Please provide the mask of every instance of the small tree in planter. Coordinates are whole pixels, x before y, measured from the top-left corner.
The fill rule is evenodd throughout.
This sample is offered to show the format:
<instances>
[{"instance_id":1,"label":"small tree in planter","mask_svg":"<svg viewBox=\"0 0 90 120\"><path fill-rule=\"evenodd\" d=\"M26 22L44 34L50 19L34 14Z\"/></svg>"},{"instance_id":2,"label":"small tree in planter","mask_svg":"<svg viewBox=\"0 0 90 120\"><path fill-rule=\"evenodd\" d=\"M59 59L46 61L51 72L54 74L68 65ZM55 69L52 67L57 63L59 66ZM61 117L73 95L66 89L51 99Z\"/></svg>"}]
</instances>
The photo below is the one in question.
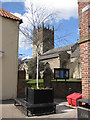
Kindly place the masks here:
<instances>
[{"instance_id":1,"label":"small tree in planter","mask_svg":"<svg viewBox=\"0 0 90 120\"><path fill-rule=\"evenodd\" d=\"M20 29L23 34L24 34L26 38L31 40L31 44L33 40L34 43L33 38L33 34L36 40L35 43L36 52L37 50L36 56L37 60L36 69L36 77L37 85L37 89L32 89L28 87L27 86L26 93L26 100L31 104L41 104L41 103L43 104L43 108L42 109L35 108L35 110L38 109L39 112L39 110L42 111L46 109L47 112L49 107L50 112L51 110L52 112L54 108L53 104L51 105L53 106L49 106L49 102L50 103L53 103L53 89L48 89L42 88L44 89L39 89L38 83L39 71L39 61L40 49L39 49L42 42L42 41L39 40L39 27L42 23L42 26L44 26L44 23L48 23L52 21L52 19L55 20L53 19L57 17L52 17L56 14L51 12L49 13L48 14L45 8L39 8L38 6L36 9L34 5L33 7L33 2L31 2L29 10L30 16L27 16L28 19L31 26L31 27L28 31L27 27L26 29L23 27ZM34 33L32 29L36 30L35 29L37 30ZM48 34L45 36L48 36L49 32ZM53 30L54 32L54 27ZM47 106L45 105L48 104Z\"/></svg>"},{"instance_id":2,"label":"small tree in planter","mask_svg":"<svg viewBox=\"0 0 90 120\"><path fill-rule=\"evenodd\" d=\"M34 34L36 41L35 43L37 54L36 53L37 61L36 67L37 65L36 69L37 67L36 74L37 87L38 89L38 84L39 70L39 59L40 51L39 47L40 49L40 44L43 42L39 40L39 26L41 26L41 23L43 27L45 25L43 24L48 24L52 23L53 20L54 22L57 17L56 16L56 11L55 13L52 11L47 12L47 10L48 9L44 8L44 5L41 9L39 6L34 6L33 0L30 0L30 5L27 11L29 11L30 16L27 16L27 14L24 15L26 16L29 23L30 28L28 29L29 28L25 26L27 25L23 25L23 27L21 24L20 30L22 34L23 34L26 39L27 41L28 39L29 44L32 44L33 42L33 36ZM36 30L35 34L32 29L36 29ZM49 32L46 36L49 36ZM54 31L54 26L53 29Z\"/></svg>"},{"instance_id":3,"label":"small tree in planter","mask_svg":"<svg viewBox=\"0 0 90 120\"><path fill-rule=\"evenodd\" d=\"M53 102L54 98L54 93L52 92L54 92L52 88L50 89L51 88L47 89L48 88L44 89L46 88L42 89L35 89L27 88L27 96L26 97L28 102L32 105L36 106L37 107L32 107L31 112L31 114L35 114L50 113L55 113L56 111L56 106Z\"/></svg>"},{"instance_id":4,"label":"small tree in planter","mask_svg":"<svg viewBox=\"0 0 90 120\"><path fill-rule=\"evenodd\" d=\"M28 102L32 104L36 104L49 103L53 103L53 89L52 88L50 89L51 88L47 89L49 88L39 89L34 89L28 88Z\"/></svg>"}]
</instances>

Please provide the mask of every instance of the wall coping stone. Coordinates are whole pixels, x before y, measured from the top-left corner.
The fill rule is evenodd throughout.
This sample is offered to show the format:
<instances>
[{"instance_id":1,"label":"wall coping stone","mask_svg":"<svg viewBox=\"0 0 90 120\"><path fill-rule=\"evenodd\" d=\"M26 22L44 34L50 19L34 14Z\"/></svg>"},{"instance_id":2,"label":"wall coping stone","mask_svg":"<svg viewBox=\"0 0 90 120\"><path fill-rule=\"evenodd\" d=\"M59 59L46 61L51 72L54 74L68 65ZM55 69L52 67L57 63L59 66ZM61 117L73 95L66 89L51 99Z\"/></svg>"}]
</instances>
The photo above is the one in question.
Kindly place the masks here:
<instances>
[{"instance_id":1,"label":"wall coping stone","mask_svg":"<svg viewBox=\"0 0 90 120\"><path fill-rule=\"evenodd\" d=\"M56 83L54 82L59 83L81 83L83 81L51 81L52 83Z\"/></svg>"},{"instance_id":2,"label":"wall coping stone","mask_svg":"<svg viewBox=\"0 0 90 120\"><path fill-rule=\"evenodd\" d=\"M78 40L79 45L80 44L87 41L90 41L90 36L87 37L83 39Z\"/></svg>"}]
</instances>

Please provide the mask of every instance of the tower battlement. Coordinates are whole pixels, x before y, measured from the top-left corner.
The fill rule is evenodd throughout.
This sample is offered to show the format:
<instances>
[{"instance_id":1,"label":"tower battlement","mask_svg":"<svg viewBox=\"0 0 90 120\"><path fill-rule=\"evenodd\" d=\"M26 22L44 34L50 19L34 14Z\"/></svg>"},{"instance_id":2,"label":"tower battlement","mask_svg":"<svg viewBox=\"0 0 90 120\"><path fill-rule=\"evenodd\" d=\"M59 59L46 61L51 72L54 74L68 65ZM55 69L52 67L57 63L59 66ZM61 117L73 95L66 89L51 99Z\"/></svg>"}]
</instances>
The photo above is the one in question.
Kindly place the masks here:
<instances>
[{"instance_id":1,"label":"tower battlement","mask_svg":"<svg viewBox=\"0 0 90 120\"><path fill-rule=\"evenodd\" d=\"M38 26L38 30L43 29L53 31L54 33L54 26L52 26L52 30L48 24L48 27L45 27L43 22L41 26ZM37 29L34 25L34 30L37 30Z\"/></svg>"},{"instance_id":2,"label":"tower battlement","mask_svg":"<svg viewBox=\"0 0 90 120\"><path fill-rule=\"evenodd\" d=\"M39 53L42 54L49 50L54 48L54 27L53 25L51 30L49 24L47 28L46 28L42 22L42 26L40 26L37 28L35 28L34 26L33 33L33 57L35 57L37 52L37 46L36 45L38 41L39 44ZM37 36L37 30L38 28L38 39Z\"/></svg>"}]
</instances>

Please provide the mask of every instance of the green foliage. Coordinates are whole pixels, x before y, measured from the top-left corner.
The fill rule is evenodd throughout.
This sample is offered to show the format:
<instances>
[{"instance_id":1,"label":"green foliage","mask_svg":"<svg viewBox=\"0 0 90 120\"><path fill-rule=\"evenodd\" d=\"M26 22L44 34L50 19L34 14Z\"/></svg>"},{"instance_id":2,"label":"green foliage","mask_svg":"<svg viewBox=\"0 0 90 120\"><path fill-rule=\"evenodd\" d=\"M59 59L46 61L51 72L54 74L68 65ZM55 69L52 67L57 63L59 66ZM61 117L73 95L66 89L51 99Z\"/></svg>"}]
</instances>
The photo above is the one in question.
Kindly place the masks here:
<instances>
[{"instance_id":1,"label":"green foliage","mask_svg":"<svg viewBox=\"0 0 90 120\"><path fill-rule=\"evenodd\" d=\"M37 58L33 58L29 61L28 66L28 72L31 78L34 79L36 78L36 74L37 62ZM45 64L44 63L39 61L39 67L38 65L39 70L38 68L39 74L39 79L40 77L40 72L44 70Z\"/></svg>"},{"instance_id":2,"label":"green foliage","mask_svg":"<svg viewBox=\"0 0 90 120\"><path fill-rule=\"evenodd\" d=\"M36 83L36 79L27 79L26 82L28 83L32 83L30 84ZM66 80L67 81L77 81L75 82L83 81L80 79L75 79L71 78ZM65 79L56 79L58 80L54 79L50 81L65 81ZM44 81L44 79L39 79L39 83L43 83Z\"/></svg>"},{"instance_id":3,"label":"green foliage","mask_svg":"<svg viewBox=\"0 0 90 120\"><path fill-rule=\"evenodd\" d=\"M26 81L26 85L27 83L29 87L35 89L37 88L36 81L36 79L27 79ZM43 88L44 87L43 83L43 79L39 79L39 88Z\"/></svg>"},{"instance_id":4,"label":"green foliage","mask_svg":"<svg viewBox=\"0 0 90 120\"><path fill-rule=\"evenodd\" d=\"M28 83L32 83L30 84L36 83L36 79L29 79L25 81ZM43 79L39 79L39 83L43 83Z\"/></svg>"},{"instance_id":5,"label":"green foliage","mask_svg":"<svg viewBox=\"0 0 90 120\"><path fill-rule=\"evenodd\" d=\"M36 84L32 84L31 87L32 88L37 89L37 88ZM43 84L39 84L39 88L44 88L44 85Z\"/></svg>"},{"instance_id":6,"label":"green foliage","mask_svg":"<svg viewBox=\"0 0 90 120\"><path fill-rule=\"evenodd\" d=\"M36 79L30 79L26 80L26 83L30 84L31 88L37 88L36 83ZM43 85L44 80L43 79L39 79L39 88L44 88L44 83ZM80 79L78 80L76 79L71 78L73 79L67 79L66 81L81 82L80 81L82 80ZM66 80L64 79L57 79L58 80L56 81L57 80L55 79L51 80L52 82L55 81L57 82L57 81L64 81Z\"/></svg>"}]
</instances>

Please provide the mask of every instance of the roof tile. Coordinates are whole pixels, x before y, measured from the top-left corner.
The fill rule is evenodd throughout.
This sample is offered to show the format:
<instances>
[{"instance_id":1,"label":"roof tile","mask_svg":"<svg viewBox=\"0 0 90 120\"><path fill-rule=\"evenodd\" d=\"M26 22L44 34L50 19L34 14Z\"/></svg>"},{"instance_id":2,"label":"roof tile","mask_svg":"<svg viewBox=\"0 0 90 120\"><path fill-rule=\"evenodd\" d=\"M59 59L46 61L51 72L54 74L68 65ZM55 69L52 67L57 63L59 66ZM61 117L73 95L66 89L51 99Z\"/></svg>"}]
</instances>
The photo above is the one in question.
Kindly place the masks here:
<instances>
[{"instance_id":1,"label":"roof tile","mask_svg":"<svg viewBox=\"0 0 90 120\"><path fill-rule=\"evenodd\" d=\"M18 17L17 17L6 10L0 7L0 16L4 17L18 21L21 23L22 23L22 19L21 19Z\"/></svg>"}]
</instances>

